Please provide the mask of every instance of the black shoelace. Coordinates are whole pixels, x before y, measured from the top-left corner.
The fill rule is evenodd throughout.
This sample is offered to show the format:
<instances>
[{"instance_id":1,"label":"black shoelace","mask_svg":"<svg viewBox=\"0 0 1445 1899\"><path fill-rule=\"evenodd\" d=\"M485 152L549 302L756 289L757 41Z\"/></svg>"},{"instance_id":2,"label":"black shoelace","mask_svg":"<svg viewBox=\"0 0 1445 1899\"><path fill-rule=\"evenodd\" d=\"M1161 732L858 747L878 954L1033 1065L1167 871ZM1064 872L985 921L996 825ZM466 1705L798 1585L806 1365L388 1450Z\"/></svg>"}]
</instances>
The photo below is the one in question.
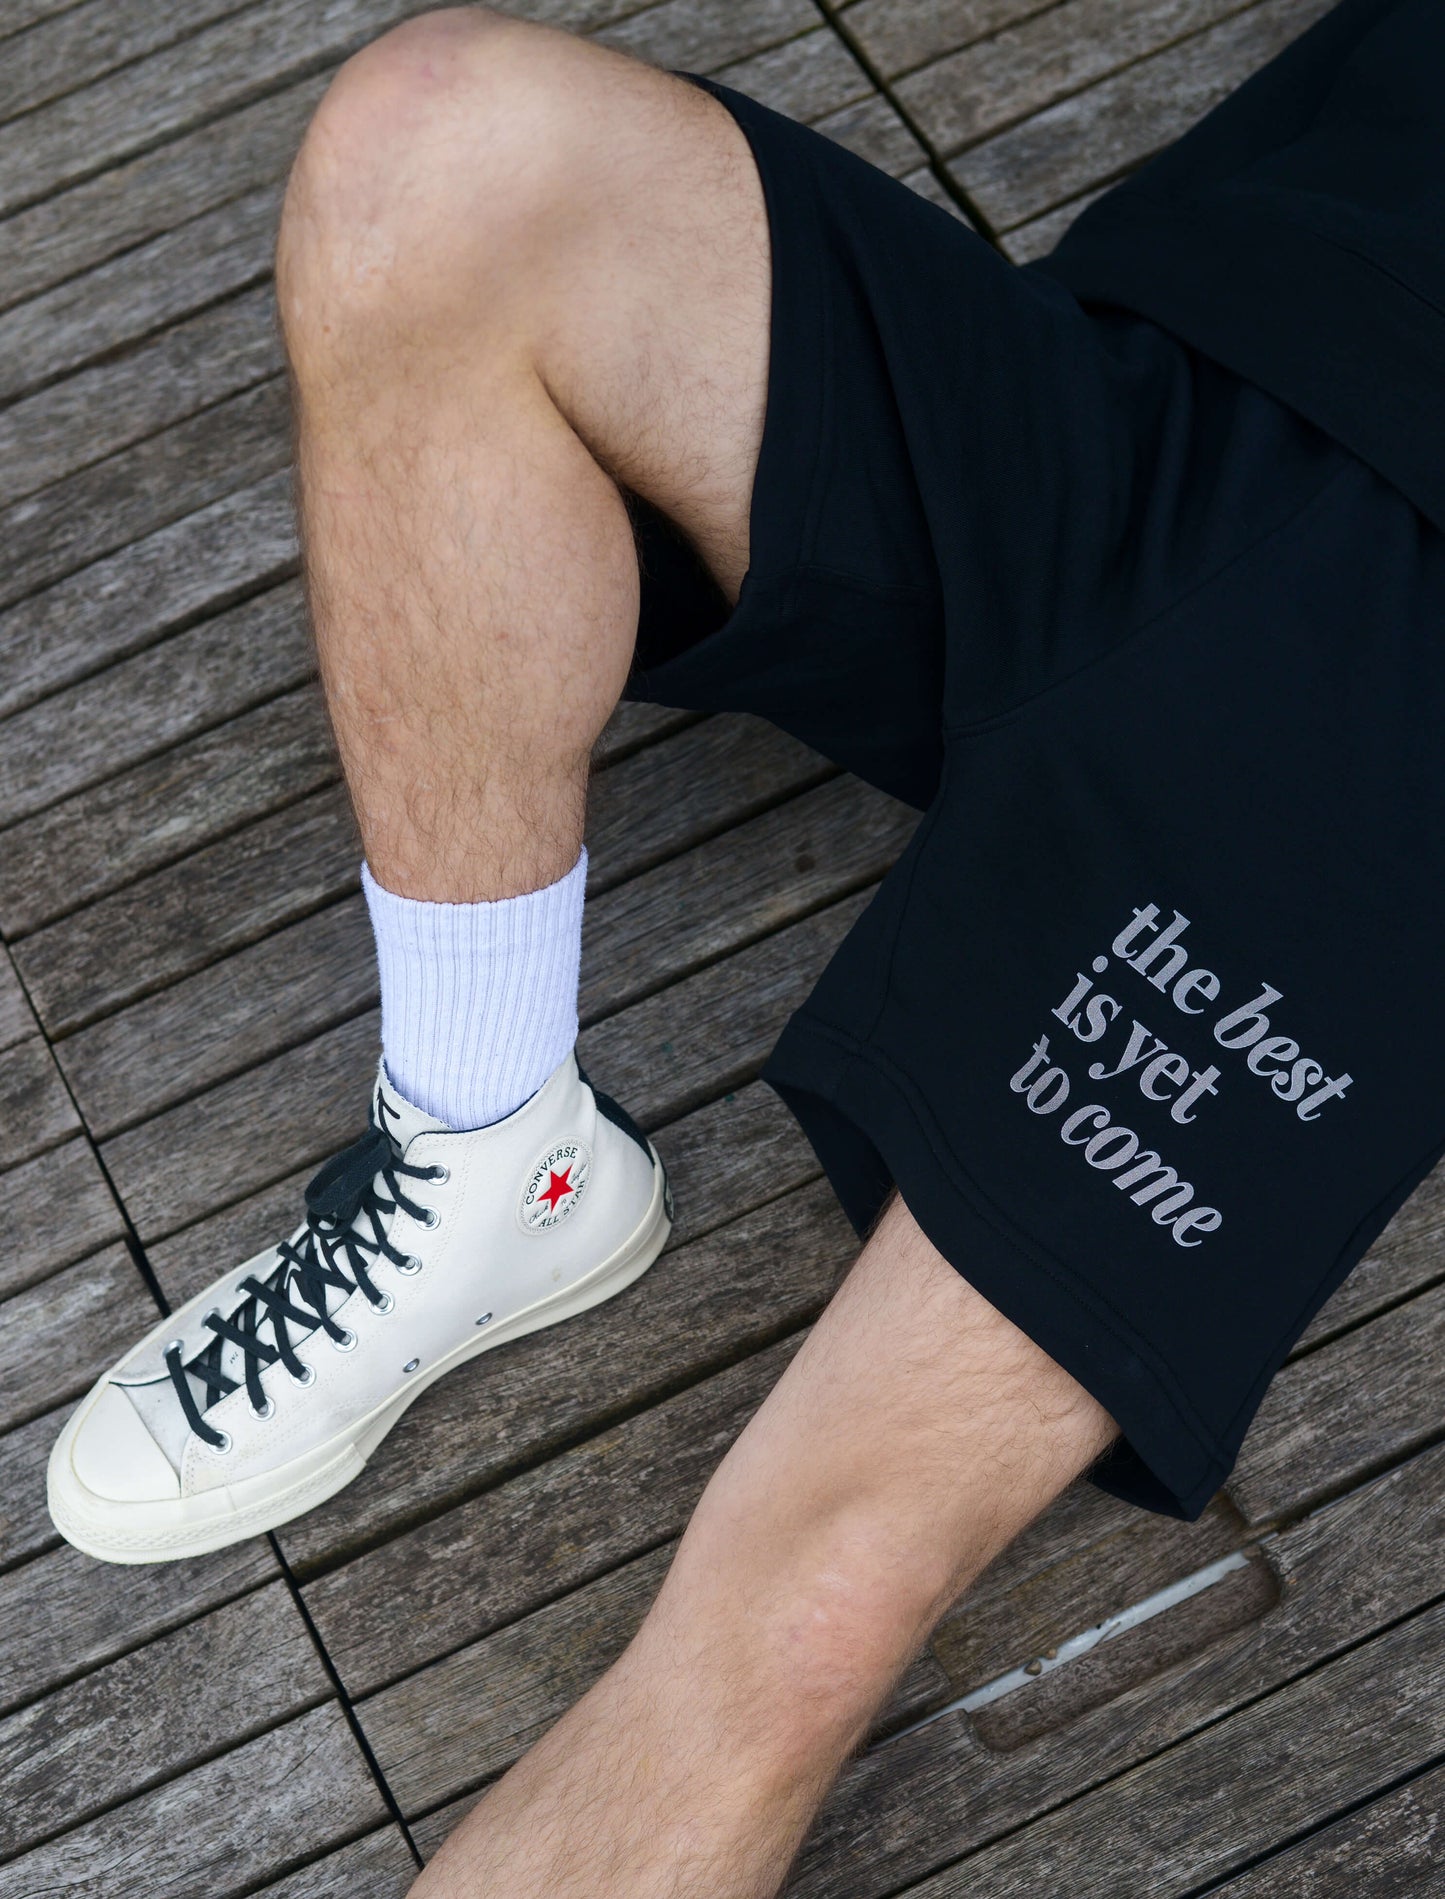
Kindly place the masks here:
<instances>
[{"instance_id":1,"label":"black shoelace","mask_svg":"<svg viewBox=\"0 0 1445 1899\"><path fill-rule=\"evenodd\" d=\"M298 1383L310 1383L312 1375L296 1354L292 1327L303 1340L320 1327L339 1345L352 1337L327 1311L328 1290L360 1291L373 1307L386 1305L387 1296L377 1289L367 1269L383 1258L405 1269L411 1262L387 1237L385 1219L399 1210L425 1221L430 1211L407 1197L400 1181L444 1178L445 1168L408 1166L374 1112L367 1134L323 1166L306 1188L307 1222L298 1240L281 1243L277 1266L263 1280L249 1274L239 1287L246 1297L228 1319L214 1310L203 1321L215 1337L188 1363L183 1363L179 1342L168 1347L163 1357L190 1428L213 1448L226 1449L229 1439L206 1422L203 1412L244 1383L253 1409L260 1417L269 1413L260 1373L279 1360ZM226 1344L236 1346L242 1355L243 1379L232 1378L221 1369ZM194 1376L205 1388L205 1402L199 1406L189 1381ZM273 1344L261 1339L260 1326L269 1319Z\"/></svg>"}]
</instances>

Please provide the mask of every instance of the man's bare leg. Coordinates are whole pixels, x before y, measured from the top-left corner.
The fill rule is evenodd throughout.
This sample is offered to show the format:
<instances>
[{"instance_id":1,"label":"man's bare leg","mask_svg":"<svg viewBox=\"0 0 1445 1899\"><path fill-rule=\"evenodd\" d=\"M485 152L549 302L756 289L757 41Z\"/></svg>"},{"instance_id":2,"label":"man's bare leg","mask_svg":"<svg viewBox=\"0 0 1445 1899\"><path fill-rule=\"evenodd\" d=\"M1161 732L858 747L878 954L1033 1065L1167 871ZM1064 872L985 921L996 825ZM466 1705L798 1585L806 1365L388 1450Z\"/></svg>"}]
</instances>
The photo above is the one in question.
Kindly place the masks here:
<instances>
[{"instance_id":1,"label":"man's bare leg","mask_svg":"<svg viewBox=\"0 0 1445 1899\"><path fill-rule=\"evenodd\" d=\"M507 896L554 880L577 858L589 750L623 686L636 625L638 579L621 486L642 493L688 531L726 590L735 593L747 564L747 518L765 395L769 267L761 191L742 137L724 110L689 86L589 46L475 11L430 17L388 37L349 66L317 116L289 192L279 260L280 305L295 376L308 568L327 692L373 872L399 894L464 901ZM887 1217L828 1314L709 1487L657 1604L624 1659L484 1801L420 1882L418 1894L608 1899L773 1893L830 1780L945 1604L1106 1442L1113 1428L1087 1395L957 1277L898 1206Z\"/></svg>"},{"instance_id":2,"label":"man's bare leg","mask_svg":"<svg viewBox=\"0 0 1445 1899\"><path fill-rule=\"evenodd\" d=\"M345 67L310 128L289 189L278 254L278 300L296 387L303 532L324 683L372 874L397 895L459 902L506 897L553 882L578 859L589 752L623 689L636 632L639 574L620 484L647 497L691 536L724 586L735 592L747 564L748 508L762 425L768 354L769 256L761 188L742 134L720 104L687 83L585 42L476 9L430 15L388 35Z\"/></svg>"},{"instance_id":3,"label":"man's bare leg","mask_svg":"<svg viewBox=\"0 0 1445 1899\"><path fill-rule=\"evenodd\" d=\"M414 1887L415 1899L767 1899L777 1891L824 1794L943 1610L1048 1502L1108 1446L1115 1427L1094 1400L956 1274L895 1199L834 1301L707 1487L654 1607L627 1652L568 1715L481 1800Z\"/></svg>"}]
</instances>

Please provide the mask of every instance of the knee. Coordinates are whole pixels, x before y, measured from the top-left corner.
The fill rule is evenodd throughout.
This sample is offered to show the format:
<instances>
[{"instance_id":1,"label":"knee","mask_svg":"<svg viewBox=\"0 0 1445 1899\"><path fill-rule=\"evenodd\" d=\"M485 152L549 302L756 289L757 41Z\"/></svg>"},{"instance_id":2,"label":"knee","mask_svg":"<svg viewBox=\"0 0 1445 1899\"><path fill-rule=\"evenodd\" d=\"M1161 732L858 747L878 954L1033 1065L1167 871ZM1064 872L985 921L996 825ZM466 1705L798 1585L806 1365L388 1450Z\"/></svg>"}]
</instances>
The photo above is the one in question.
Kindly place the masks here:
<instances>
[{"instance_id":1,"label":"knee","mask_svg":"<svg viewBox=\"0 0 1445 1899\"><path fill-rule=\"evenodd\" d=\"M518 232L537 221L544 197L564 189L568 90L575 78L569 37L474 5L422 15L391 30L345 63L318 107L294 164L282 213L277 255L278 307L293 359L319 340L335 351L349 334L383 335L402 321L414 328L441 307L485 299L487 255L504 259Z\"/></svg>"}]
</instances>

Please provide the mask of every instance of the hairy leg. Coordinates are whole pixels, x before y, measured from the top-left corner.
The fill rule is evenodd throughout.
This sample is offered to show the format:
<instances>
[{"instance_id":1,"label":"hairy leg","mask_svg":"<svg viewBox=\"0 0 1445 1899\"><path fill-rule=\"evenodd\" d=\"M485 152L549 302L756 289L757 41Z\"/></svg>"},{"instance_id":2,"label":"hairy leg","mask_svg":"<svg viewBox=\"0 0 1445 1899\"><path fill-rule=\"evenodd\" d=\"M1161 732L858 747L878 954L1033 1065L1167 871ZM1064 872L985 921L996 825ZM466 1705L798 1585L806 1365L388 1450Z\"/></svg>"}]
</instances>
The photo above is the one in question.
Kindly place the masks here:
<instances>
[{"instance_id":1,"label":"hairy leg","mask_svg":"<svg viewBox=\"0 0 1445 1899\"><path fill-rule=\"evenodd\" d=\"M708 1485L655 1604L629 1649L571 1712L481 1800L412 1890L421 1899L765 1899L776 1893L828 1787L944 1609L1049 1501L1107 1447L1116 1429L1101 1406L946 1264L896 1198L830 1307Z\"/></svg>"},{"instance_id":2,"label":"hairy leg","mask_svg":"<svg viewBox=\"0 0 1445 1899\"><path fill-rule=\"evenodd\" d=\"M303 538L323 679L370 866L399 895L461 902L510 896L555 881L578 858L589 753L623 689L636 632L639 574L621 486L646 496L685 530L734 596L747 565L748 508L761 433L768 351L769 255L761 188L742 134L721 105L685 82L564 34L471 8L429 15L391 32L344 67L310 128L289 187L278 251L278 297L296 395Z\"/></svg>"}]
</instances>

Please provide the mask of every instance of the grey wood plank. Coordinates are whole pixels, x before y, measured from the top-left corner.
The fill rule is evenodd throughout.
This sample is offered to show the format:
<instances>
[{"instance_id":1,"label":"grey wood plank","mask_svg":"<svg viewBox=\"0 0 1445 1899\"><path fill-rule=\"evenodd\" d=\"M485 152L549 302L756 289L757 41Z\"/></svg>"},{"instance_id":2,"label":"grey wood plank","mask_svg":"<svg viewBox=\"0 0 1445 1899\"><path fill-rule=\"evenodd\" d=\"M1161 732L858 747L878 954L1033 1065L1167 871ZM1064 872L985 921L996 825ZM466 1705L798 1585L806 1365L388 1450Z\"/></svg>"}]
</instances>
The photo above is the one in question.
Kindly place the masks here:
<instances>
[{"instance_id":1,"label":"grey wood plank","mask_svg":"<svg viewBox=\"0 0 1445 1899\"><path fill-rule=\"evenodd\" d=\"M14 210L249 100L350 51L406 13L419 10L393 0L337 0L321 10L303 0L265 0L190 37L0 129L0 213Z\"/></svg>"},{"instance_id":2,"label":"grey wood plank","mask_svg":"<svg viewBox=\"0 0 1445 1899\"><path fill-rule=\"evenodd\" d=\"M1217 1889L1224 1899L1317 1899L1332 1893L1348 1893L1351 1899L1401 1899L1408 1894L1427 1894L1438 1879L1445 1825L1445 1768L1436 1767L1242 1874Z\"/></svg>"},{"instance_id":3,"label":"grey wood plank","mask_svg":"<svg viewBox=\"0 0 1445 1899\"><path fill-rule=\"evenodd\" d=\"M102 899L73 917L38 931L13 951L48 1032L62 1036L103 1014L155 990L317 908L357 883L360 849L344 788L338 785L317 792Z\"/></svg>"},{"instance_id":4,"label":"grey wood plank","mask_svg":"<svg viewBox=\"0 0 1445 1899\"><path fill-rule=\"evenodd\" d=\"M754 1355L324 1576L305 1589L306 1603L348 1695L366 1696L543 1607L681 1532L703 1487L742 1427L780 1377L801 1339L797 1335ZM416 1684L404 1696L410 1722L429 1696L425 1684ZM404 1599L404 1618L394 1612Z\"/></svg>"},{"instance_id":5,"label":"grey wood plank","mask_svg":"<svg viewBox=\"0 0 1445 1899\"><path fill-rule=\"evenodd\" d=\"M7 951L0 945L0 1052L39 1032L37 1022Z\"/></svg>"},{"instance_id":6,"label":"grey wood plank","mask_svg":"<svg viewBox=\"0 0 1445 1899\"><path fill-rule=\"evenodd\" d=\"M122 1216L88 1141L77 1136L14 1168L0 1172L0 1226L7 1235L7 1245L0 1259L0 1299L21 1290L122 1235Z\"/></svg>"},{"instance_id":7,"label":"grey wood plank","mask_svg":"<svg viewBox=\"0 0 1445 1899\"><path fill-rule=\"evenodd\" d=\"M1343 1806L1436 1759L1445 1743L1445 1606L1425 1611L1347 1655L1107 1786L1094 1790L1004 1842L915 1889L914 1899L1003 1899L1026 1887L1080 1895L1183 1895L1307 1827L1327 1820Z\"/></svg>"},{"instance_id":8,"label":"grey wood plank","mask_svg":"<svg viewBox=\"0 0 1445 1899\"><path fill-rule=\"evenodd\" d=\"M833 110L814 120L814 128L886 172L908 182L927 169L926 154L892 104L880 94L875 93Z\"/></svg>"},{"instance_id":9,"label":"grey wood plank","mask_svg":"<svg viewBox=\"0 0 1445 1899\"><path fill-rule=\"evenodd\" d=\"M879 72L890 81L918 66L941 58L1046 9L1057 0L861 0L843 6L824 0L826 6Z\"/></svg>"},{"instance_id":10,"label":"grey wood plank","mask_svg":"<svg viewBox=\"0 0 1445 1899\"><path fill-rule=\"evenodd\" d=\"M0 713L15 711L150 644L166 632L289 577L296 569L296 543L288 473L279 472L223 497L113 553L0 614L0 655L4 669Z\"/></svg>"},{"instance_id":11,"label":"grey wood plank","mask_svg":"<svg viewBox=\"0 0 1445 1899\"><path fill-rule=\"evenodd\" d=\"M0 314L0 393L12 400L23 395L186 318L203 307L262 285L270 275L282 186L273 181L238 196L231 193L221 205L184 222L175 222L144 244L109 257L90 270L62 280ZM49 208L44 204L20 218L0 222L0 256L10 227L38 217Z\"/></svg>"},{"instance_id":12,"label":"grey wood plank","mask_svg":"<svg viewBox=\"0 0 1445 1899\"><path fill-rule=\"evenodd\" d=\"M1445 1287L1436 1287L1285 1366L1268 1391L1229 1482L1230 1494L1250 1522L1257 1523L1299 1508L1364 1473L1397 1460L1439 1433L1445 1420L1438 1373L1445 1342Z\"/></svg>"},{"instance_id":13,"label":"grey wood plank","mask_svg":"<svg viewBox=\"0 0 1445 1899\"><path fill-rule=\"evenodd\" d=\"M1444 1162L1423 1181L1305 1331L1296 1352L1313 1348L1445 1276L1445 1166Z\"/></svg>"},{"instance_id":14,"label":"grey wood plank","mask_svg":"<svg viewBox=\"0 0 1445 1899\"><path fill-rule=\"evenodd\" d=\"M126 1342L147 1332L158 1320L156 1308L125 1245L115 1244L0 1302L0 1430L9 1430L82 1393L112 1363Z\"/></svg>"},{"instance_id":15,"label":"grey wood plank","mask_svg":"<svg viewBox=\"0 0 1445 1899\"><path fill-rule=\"evenodd\" d=\"M692 1244L678 1243L633 1289L576 1320L490 1352L431 1387L373 1457L366 1474L340 1498L278 1533L288 1559L305 1573L337 1560L474 1494L523 1460L532 1461L586 1430L595 1430L751 1350L759 1349L810 1317L854 1244L824 1189L806 1189L814 1165L794 1127L759 1111L753 1131L737 1128L745 1112L763 1105L740 1102L735 1110L705 1110L710 1150L716 1173L706 1184L674 1149L680 1193L690 1196L693 1219L717 1228ZM766 1194L774 1198L764 1211L718 1226ZM805 1245L802 1235L816 1224L820 1238Z\"/></svg>"},{"instance_id":16,"label":"grey wood plank","mask_svg":"<svg viewBox=\"0 0 1445 1899\"><path fill-rule=\"evenodd\" d=\"M1263 0L1260 4L1058 103L967 150L949 164L950 172L997 230L1005 231L1129 169L1175 138L1299 34L1326 9L1327 0Z\"/></svg>"},{"instance_id":17,"label":"grey wood plank","mask_svg":"<svg viewBox=\"0 0 1445 1899\"><path fill-rule=\"evenodd\" d=\"M0 512L9 555L0 600L11 604L29 595L43 602L66 577L91 572L109 556L286 466L289 459L289 409L284 384L277 378L148 438ZM6 622L22 612L14 607Z\"/></svg>"},{"instance_id":18,"label":"grey wood plank","mask_svg":"<svg viewBox=\"0 0 1445 1899\"><path fill-rule=\"evenodd\" d=\"M38 813L6 833L4 859L0 867L0 919L13 934L32 931L181 858L194 849L336 782L339 762L319 690L308 682ZM29 966L35 952L22 952Z\"/></svg>"},{"instance_id":19,"label":"grey wood plank","mask_svg":"<svg viewBox=\"0 0 1445 1899\"><path fill-rule=\"evenodd\" d=\"M922 166L902 176L901 182L969 228L974 228L974 222L948 192L930 166Z\"/></svg>"},{"instance_id":20,"label":"grey wood plank","mask_svg":"<svg viewBox=\"0 0 1445 1899\"><path fill-rule=\"evenodd\" d=\"M11 824L307 681L315 669L299 583L288 582L158 643L0 723L0 824ZM65 745L55 744L57 730L65 733Z\"/></svg>"},{"instance_id":21,"label":"grey wood plank","mask_svg":"<svg viewBox=\"0 0 1445 1899\"><path fill-rule=\"evenodd\" d=\"M665 4L649 7L615 25L604 27L595 36L605 43L665 67L709 72L816 26L818 15L810 0L665 0Z\"/></svg>"},{"instance_id":22,"label":"grey wood plank","mask_svg":"<svg viewBox=\"0 0 1445 1899\"><path fill-rule=\"evenodd\" d=\"M61 1036L164 986L355 888L359 852L344 795L339 787L317 793L27 938L13 953L47 1031ZM583 1017L589 1021L883 874L917 822L916 814L851 780L837 779L731 829L593 899L584 920ZM648 832L640 825L632 835L644 846Z\"/></svg>"},{"instance_id":23,"label":"grey wood plank","mask_svg":"<svg viewBox=\"0 0 1445 1899\"><path fill-rule=\"evenodd\" d=\"M273 295L269 285L243 292L117 357L80 371L0 411L0 504L28 495L281 372L281 350L275 327Z\"/></svg>"},{"instance_id":24,"label":"grey wood plank","mask_svg":"<svg viewBox=\"0 0 1445 1899\"><path fill-rule=\"evenodd\" d=\"M34 1899L57 1891L87 1899L231 1899L383 1823L389 1816L338 1707L331 1703L293 1720L11 1861L3 1876L15 1899Z\"/></svg>"},{"instance_id":25,"label":"grey wood plank","mask_svg":"<svg viewBox=\"0 0 1445 1899\"><path fill-rule=\"evenodd\" d=\"M95 1561L63 1543L0 1575L0 1708L7 1712L57 1686L151 1642L212 1609L276 1579L280 1571L268 1541L258 1538L222 1551L181 1562L121 1568ZM63 1424L63 1414L42 1420L53 1440ZM43 1500L43 1473L36 1472L37 1486Z\"/></svg>"},{"instance_id":26,"label":"grey wood plank","mask_svg":"<svg viewBox=\"0 0 1445 1899\"><path fill-rule=\"evenodd\" d=\"M42 295L68 279L80 277L125 252L155 267L156 255L146 247L175 233L180 242L158 254L165 262L151 296L174 299L187 270L182 260L196 251L181 234L202 218L281 179L331 74L325 70L256 101L0 221L0 311ZM157 325L153 304L145 304L139 272L122 264L109 281L111 297L124 304L129 291L142 315L122 332L131 337ZM106 299L82 283L60 308L96 310ZM255 200L273 216L280 197L274 190ZM197 278L202 293L194 302L205 301L205 280ZM216 250L216 227L212 227L211 248ZM218 256L228 254L222 239Z\"/></svg>"},{"instance_id":27,"label":"grey wood plank","mask_svg":"<svg viewBox=\"0 0 1445 1899\"><path fill-rule=\"evenodd\" d=\"M1445 1523L1445 1448L1437 1448L1267 1541L1264 1549L1281 1582L1280 1605L1262 1620L1239 1628L1205 1650L1051 1733L1001 1756L984 1747L965 1717L950 1716L882 1748L849 1768L800 1861L790 1892L820 1896L837 1890L837 1879L867 1866L867 1879L858 1878L856 1899L868 1899L922 1878L944 1861L976 1850L1094 1785L1159 1754L1325 1662L1438 1597L1438 1546ZM1233 1780L1217 1770L1218 1797L1229 1799Z\"/></svg>"},{"instance_id":28,"label":"grey wood plank","mask_svg":"<svg viewBox=\"0 0 1445 1899\"><path fill-rule=\"evenodd\" d=\"M723 83L804 124L875 95L871 81L834 33L821 23L812 30L768 50L755 52L718 70L715 76Z\"/></svg>"},{"instance_id":29,"label":"grey wood plank","mask_svg":"<svg viewBox=\"0 0 1445 1899\"><path fill-rule=\"evenodd\" d=\"M7 36L20 32L76 3L76 0L0 0L0 35Z\"/></svg>"},{"instance_id":30,"label":"grey wood plank","mask_svg":"<svg viewBox=\"0 0 1445 1899\"><path fill-rule=\"evenodd\" d=\"M286 1584L278 1580L58 1689L0 1722L0 1854L11 1856L114 1806L329 1699L332 1687Z\"/></svg>"},{"instance_id":31,"label":"grey wood plank","mask_svg":"<svg viewBox=\"0 0 1445 1899\"><path fill-rule=\"evenodd\" d=\"M9 39L0 68L0 122L31 110L182 37L190 30L238 9L245 0L192 0L185 10L156 7L141 0L87 0Z\"/></svg>"},{"instance_id":32,"label":"grey wood plank","mask_svg":"<svg viewBox=\"0 0 1445 1899\"><path fill-rule=\"evenodd\" d=\"M93 1135L106 1139L292 1045L347 1020L376 1002L375 955L364 903L350 897L60 1042L56 1056ZM647 1125L654 1125L752 1078L788 1012L802 1001L811 982L866 899L862 892L586 1030L579 1045L583 1063Z\"/></svg>"},{"instance_id":33,"label":"grey wood plank","mask_svg":"<svg viewBox=\"0 0 1445 1899\"><path fill-rule=\"evenodd\" d=\"M0 1568L10 1567L55 1546L59 1541L45 1506L45 1472L50 1452L68 1410L68 1405L0 1436Z\"/></svg>"},{"instance_id":34,"label":"grey wood plank","mask_svg":"<svg viewBox=\"0 0 1445 1899\"><path fill-rule=\"evenodd\" d=\"M1053 250L1076 219L1108 187L1100 187L1071 198L1058 207L1015 227L1002 238L1001 246L1005 254L1020 265L1035 261Z\"/></svg>"},{"instance_id":35,"label":"grey wood plank","mask_svg":"<svg viewBox=\"0 0 1445 1899\"><path fill-rule=\"evenodd\" d=\"M895 92L937 150L947 155L1019 121L1190 34L1197 33L1241 10L1238 0L1065 0L1061 4L1031 16L899 80Z\"/></svg>"},{"instance_id":36,"label":"grey wood plank","mask_svg":"<svg viewBox=\"0 0 1445 1899\"><path fill-rule=\"evenodd\" d=\"M897 843L887 818L868 835L869 801L862 801L861 823L848 827L846 813L859 810L858 786L840 783L806 796L595 899L584 918L583 1019L589 1021L790 920L810 907L801 894L836 897L858 867L863 879L878 875ZM104 1162L144 1241L191 1223L215 1205L217 1193L236 1199L306 1161L318 1161L353 1135L362 1118L379 1042L377 1019L368 1011L103 1143ZM758 878L759 832L807 846L796 855L809 866L776 888ZM34 946L49 946L54 931L29 939L19 951L48 1021L52 1019ZM807 814L827 822L827 847L819 840L823 824L799 824L800 806L842 790L827 811ZM91 928L97 963L102 945ZM115 979L98 968L94 981Z\"/></svg>"},{"instance_id":37,"label":"grey wood plank","mask_svg":"<svg viewBox=\"0 0 1445 1899\"><path fill-rule=\"evenodd\" d=\"M313 1863L286 1878L257 1892L253 1899L403 1899L416 1879L417 1867L398 1828L390 1827L376 1832Z\"/></svg>"},{"instance_id":38,"label":"grey wood plank","mask_svg":"<svg viewBox=\"0 0 1445 1899\"><path fill-rule=\"evenodd\" d=\"M54 1147L79 1130L81 1123L44 1037L34 1033L10 1048L0 1063L0 1165L15 1166Z\"/></svg>"}]
</instances>

